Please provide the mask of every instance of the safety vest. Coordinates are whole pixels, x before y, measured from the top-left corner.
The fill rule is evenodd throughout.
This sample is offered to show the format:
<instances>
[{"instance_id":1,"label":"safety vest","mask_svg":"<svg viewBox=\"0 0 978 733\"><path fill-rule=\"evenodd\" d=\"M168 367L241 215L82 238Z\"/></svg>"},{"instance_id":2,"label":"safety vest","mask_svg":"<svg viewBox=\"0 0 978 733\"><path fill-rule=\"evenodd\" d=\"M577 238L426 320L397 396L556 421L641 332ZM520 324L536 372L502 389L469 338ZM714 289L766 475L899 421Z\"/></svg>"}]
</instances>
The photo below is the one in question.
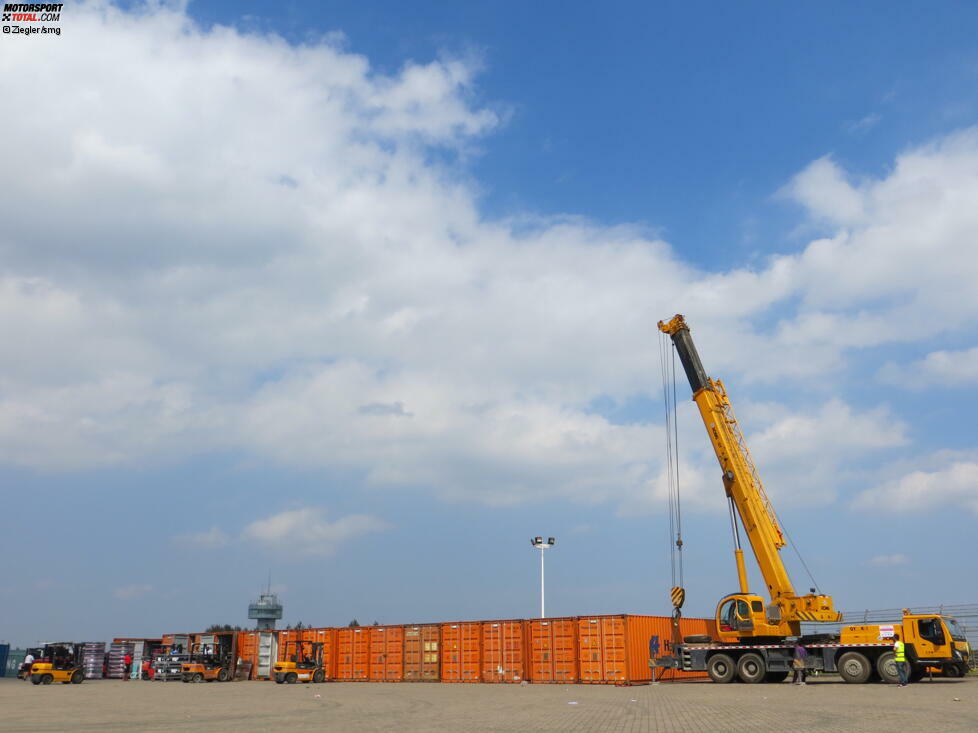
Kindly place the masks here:
<instances>
[{"instance_id":1,"label":"safety vest","mask_svg":"<svg viewBox=\"0 0 978 733\"><path fill-rule=\"evenodd\" d=\"M894 658L896 662L906 662L905 651L905 646L903 642L898 640L894 644Z\"/></svg>"}]
</instances>

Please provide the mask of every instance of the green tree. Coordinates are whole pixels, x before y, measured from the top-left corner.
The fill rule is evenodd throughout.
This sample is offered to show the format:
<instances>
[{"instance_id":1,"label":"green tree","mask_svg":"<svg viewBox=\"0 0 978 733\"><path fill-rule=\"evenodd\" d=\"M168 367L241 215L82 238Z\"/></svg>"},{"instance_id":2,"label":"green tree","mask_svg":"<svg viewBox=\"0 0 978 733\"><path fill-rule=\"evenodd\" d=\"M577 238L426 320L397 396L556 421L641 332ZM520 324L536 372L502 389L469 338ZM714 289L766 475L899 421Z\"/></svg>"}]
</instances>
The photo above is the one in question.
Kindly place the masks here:
<instances>
[{"instance_id":1,"label":"green tree","mask_svg":"<svg viewBox=\"0 0 978 733\"><path fill-rule=\"evenodd\" d=\"M360 624L357 619L354 618L348 625L350 627L358 627L361 625Z\"/></svg>"}]
</instances>

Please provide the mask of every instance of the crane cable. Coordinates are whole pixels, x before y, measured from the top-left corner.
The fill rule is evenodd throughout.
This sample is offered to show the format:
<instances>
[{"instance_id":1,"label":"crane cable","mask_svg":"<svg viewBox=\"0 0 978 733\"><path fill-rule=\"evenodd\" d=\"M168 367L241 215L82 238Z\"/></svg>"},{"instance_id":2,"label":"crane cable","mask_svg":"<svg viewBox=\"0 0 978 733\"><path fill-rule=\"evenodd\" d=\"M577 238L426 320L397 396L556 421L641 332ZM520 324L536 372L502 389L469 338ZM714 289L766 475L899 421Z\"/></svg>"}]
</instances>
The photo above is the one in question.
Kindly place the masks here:
<instances>
[{"instance_id":1,"label":"crane cable","mask_svg":"<svg viewBox=\"0 0 978 733\"><path fill-rule=\"evenodd\" d=\"M660 331L660 363L662 376L665 419L667 496L668 497L671 577L673 592L673 600L677 615L684 599L682 520L678 445L678 430L676 417L677 403L675 350L670 337ZM677 602L677 588L680 595Z\"/></svg>"}]
</instances>

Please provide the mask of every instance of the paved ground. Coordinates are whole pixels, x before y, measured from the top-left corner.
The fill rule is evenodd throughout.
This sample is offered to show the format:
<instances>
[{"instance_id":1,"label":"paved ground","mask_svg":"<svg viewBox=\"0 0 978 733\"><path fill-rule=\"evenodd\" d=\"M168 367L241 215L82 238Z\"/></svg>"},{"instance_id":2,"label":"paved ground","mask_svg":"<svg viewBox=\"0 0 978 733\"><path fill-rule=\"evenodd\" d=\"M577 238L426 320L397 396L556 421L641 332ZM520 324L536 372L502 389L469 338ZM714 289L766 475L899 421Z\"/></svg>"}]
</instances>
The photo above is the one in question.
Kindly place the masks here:
<instances>
[{"instance_id":1,"label":"paved ground","mask_svg":"<svg viewBox=\"0 0 978 733\"><path fill-rule=\"evenodd\" d=\"M780 732L787 730L865 732L941 731L978 731L978 677L962 679L925 681L905 688L880 685L846 685L831 677L804 685L716 685L706 682L677 683L625 688L582 685L531 685L334 683L319 685L277 685L266 682L209 683L92 681L79 685L38 686L0 677L0 731L11 733L22 731L277 731L287 733L307 731L370 732L538 731L631 733L648 732Z\"/></svg>"}]
</instances>

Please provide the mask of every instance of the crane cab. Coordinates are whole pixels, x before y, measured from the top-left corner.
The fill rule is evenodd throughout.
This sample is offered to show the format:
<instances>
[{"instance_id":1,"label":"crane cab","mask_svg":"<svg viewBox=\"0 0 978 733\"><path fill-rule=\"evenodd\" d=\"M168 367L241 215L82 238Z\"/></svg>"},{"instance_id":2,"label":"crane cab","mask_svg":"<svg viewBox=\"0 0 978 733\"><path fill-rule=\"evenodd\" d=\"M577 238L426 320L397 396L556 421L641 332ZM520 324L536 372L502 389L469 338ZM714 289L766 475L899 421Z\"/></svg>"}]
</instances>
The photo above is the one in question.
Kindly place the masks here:
<instances>
[{"instance_id":1,"label":"crane cab","mask_svg":"<svg viewBox=\"0 0 978 733\"><path fill-rule=\"evenodd\" d=\"M780 608L774 604L765 607L763 598L759 595L738 593L725 596L717 606L716 621L718 640L725 643L737 643L747 639L757 642L765 638L776 638L798 634L797 622L793 624L783 621Z\"/></svg>"}]
</instances>

